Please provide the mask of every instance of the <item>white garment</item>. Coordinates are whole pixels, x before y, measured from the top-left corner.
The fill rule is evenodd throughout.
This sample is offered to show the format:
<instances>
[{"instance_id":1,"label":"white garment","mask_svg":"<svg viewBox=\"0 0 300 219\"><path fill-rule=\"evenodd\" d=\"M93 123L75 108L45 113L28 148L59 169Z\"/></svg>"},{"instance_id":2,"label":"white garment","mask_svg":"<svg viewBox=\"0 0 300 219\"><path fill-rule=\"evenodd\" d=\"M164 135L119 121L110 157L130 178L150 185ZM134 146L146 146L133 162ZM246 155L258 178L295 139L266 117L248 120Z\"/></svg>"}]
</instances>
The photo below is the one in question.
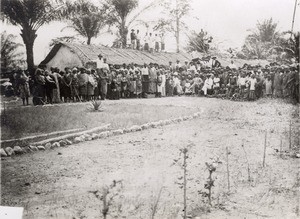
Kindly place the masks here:
<instances>
[{"instance_id":1,"label":"white garment","mask_svg":"<svg viewBox=\"0 0 300 219\"><path fill-rule=\"evenodd\" d=\"M246 83L246 78L240 77L238 80L238 85L240 86L244 86Z\"/></svg>"},{"instance_id":2,"label":"white garment","mask_svg":"<svg viewBox=\"0 0 300 219\"><path fill-rule=\"evenodd\" d=\"M145 68L144 66L141 70L142 75L149 75L148 67Z\"/></svg>"},{"instance_id":3,"label":"white garment","mask_svg":"<svg viewBox=\"0 0 300 219\"><path fill-rule=\"evenodd\" d=\"M250 90L255 90L255 86L257 82L256 78L250 78L249 80L250 86Z\"/></svg>"},{"instance_id":4,"label":"white garment","mask_svg":"<svg viewBox=\"0 0 300 219\"><path fill-rule=\"evenodd\" d=\"M213 79L214 88L215 87L220 87L220 78L216 77Z\"/></svg>"},{"instance_id":5,"label":"white garment","mask_svg":"<svg viewBox=\"0 0 300 219\"><path fill-rule=\"evenodd\" d=\"M234 64L230 64L229 67L231 69L237 69L237 66Z\"/></svg>"}]
</instances>

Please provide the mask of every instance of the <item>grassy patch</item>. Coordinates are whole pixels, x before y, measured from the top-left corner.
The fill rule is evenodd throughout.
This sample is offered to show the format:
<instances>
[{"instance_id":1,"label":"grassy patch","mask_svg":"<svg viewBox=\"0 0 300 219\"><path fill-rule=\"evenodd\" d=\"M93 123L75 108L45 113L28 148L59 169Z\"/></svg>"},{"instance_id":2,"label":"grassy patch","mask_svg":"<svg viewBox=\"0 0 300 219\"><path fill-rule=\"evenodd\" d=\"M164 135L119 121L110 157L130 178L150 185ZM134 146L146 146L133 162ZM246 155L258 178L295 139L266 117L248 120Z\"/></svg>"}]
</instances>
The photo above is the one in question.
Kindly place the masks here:
<instances>
[{"instance_id":1,"label":"grassy patch","mask_svg":"<svg viewBox=\"0 0 300 219\"><path fill-rule=\"evenodd\" d=\"M52 132L85 127L89 129L95 127L110 123L112 129L129 127L133 125L140 125L152 121L177 117L183 115L187 115L196 111L197 110L184 107L148 105L129 105L122 103L117 103L104 106L104 112L92 112L88 104L55 105L54 106L38 107L12 108L7 110L5 118L1 118L3 122L1 136L2 140L23 137L32 135Z\"/></svg>"}]
</instances>

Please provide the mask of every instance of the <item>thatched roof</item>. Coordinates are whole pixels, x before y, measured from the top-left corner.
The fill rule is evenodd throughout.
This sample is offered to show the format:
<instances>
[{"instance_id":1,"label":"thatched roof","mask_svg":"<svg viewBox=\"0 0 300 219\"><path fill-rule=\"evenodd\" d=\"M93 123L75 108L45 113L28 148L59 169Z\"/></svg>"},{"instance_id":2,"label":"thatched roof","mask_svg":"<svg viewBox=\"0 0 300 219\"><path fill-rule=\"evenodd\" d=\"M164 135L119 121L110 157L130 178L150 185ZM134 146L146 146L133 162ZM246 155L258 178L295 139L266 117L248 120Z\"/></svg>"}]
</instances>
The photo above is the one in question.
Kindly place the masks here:
<instances>
[{"instance_id":1,"label":"thatched roof","mask_svg":"<svg viewBox=\"0 0 300 219\"><path fill-rule=\"evenodd\" d=\"M80 59L83 65L87 63L97 59L99 54L102 54L107 60L107 64L126 64L135 63L140 65L152 63L156 63L160 65L168 65L169 61L172 61L174 64L178 59L182 63L189 61L196 57L201 58L206 55L200 53L196 53L192 54L183 52L177 53L165 52L151 53L144 51L140 51L131 49L111 48L106 46L94 45L86 45L71 43L60 42L54 46L50 52L46 57L40 64L46 64L52 60L60 49L63 47L67 48L75 55ZM255 65L259 64L263 66L270 63L265 60L250 60L234 59L235 65L238 67L242 67L246 63L251 65ZM231 60L230 58L222 57L218 57L218 59L223 66L228 66Z\"/></svg>"},{"instance_id":2,"label":"thatched roof","mask_svg":"<svg viewBox=\"0 0 300 219\"><path fill-rule=\"evenodd\" d=\"M107 58L107 63L112 64L123 64L136 63L141 65L145 63L149 64L150 63L156 63L162 65L168 65L169 61L176 62L177 59L182 62L191 60L193 58L190 54L182 52L180 53L167 53L169 52L150 53L145 51L141 51L130 49L110 48L110 47L95 45L85 45L70 43L59 43L54 46L50 52L42 62L42 64L47 64L56 54L61 47L67 47L75 54L80 58L83 63L86 63L97 59L99 54L103 54L103 57Z\"/></svg>"}]
</instances>

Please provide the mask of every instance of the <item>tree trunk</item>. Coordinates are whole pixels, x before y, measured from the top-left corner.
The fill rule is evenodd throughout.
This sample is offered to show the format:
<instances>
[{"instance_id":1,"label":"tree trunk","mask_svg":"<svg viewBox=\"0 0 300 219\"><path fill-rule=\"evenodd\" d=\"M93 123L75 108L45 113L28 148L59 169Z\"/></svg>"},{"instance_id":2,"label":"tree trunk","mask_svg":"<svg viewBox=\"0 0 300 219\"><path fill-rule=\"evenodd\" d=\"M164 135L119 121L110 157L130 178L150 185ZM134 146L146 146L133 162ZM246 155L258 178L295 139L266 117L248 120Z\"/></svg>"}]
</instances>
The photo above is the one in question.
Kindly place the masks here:
<instances>
[{"instance_id":1,"label":"tree trunk","mask_svg":"<svg viewBox=\"0 0 300 219\"><path fill-rule=\"evenodd\" d=\"M122 21L122 24L121 24L119 32L121 37L122 47L125 48L126 48L127 44L127 39L128 29L125 24L125 21Z\"/></svg>"},{"instance_id":2,"label":"tree trunk","mask_svg":"<svg viewBox=\"0 0 300 219\"><path fill-rule=\"evenodd\" d=\"M23 32L20 34L22 38L26 48L27 62L27 66L30 73L32 73L34 68L34 61L33 48L34 42L37 36L36 34L36 30L32 30L31 28L24 28L20 31Z\"/></svg>"},{"instance_id":3,"label":"tree trunk","mask_svg":"<svg viewBox=\"0 0 300 219\"><path fill-rule=\"evenodd\" d=\"M91 37L88 37L87 41L87 45L90 45L91 41Z\"/></svg>"},{"instance_id":4,"label":"tree trunk","mask_svg":"<svg viewBox=\"0 0 300 219\"><path fill-rule=\"evenodd\" d=\"M178 6L178 0L176 0L176 52L178 53L180 52L179 45L179 35L180 29L179 25L180 27L179 22L180 22L179 20L178 9L179 11Z\"/></svg>"}]
</instances>

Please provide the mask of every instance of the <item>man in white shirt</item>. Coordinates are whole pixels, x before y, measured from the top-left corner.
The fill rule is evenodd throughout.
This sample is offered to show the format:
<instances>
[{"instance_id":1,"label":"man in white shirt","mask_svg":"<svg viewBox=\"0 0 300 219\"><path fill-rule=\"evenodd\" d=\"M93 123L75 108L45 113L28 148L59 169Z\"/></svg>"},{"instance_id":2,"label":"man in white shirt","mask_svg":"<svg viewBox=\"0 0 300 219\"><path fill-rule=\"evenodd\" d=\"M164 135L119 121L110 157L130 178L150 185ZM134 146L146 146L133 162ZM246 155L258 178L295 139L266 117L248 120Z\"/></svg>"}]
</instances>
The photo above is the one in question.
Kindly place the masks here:
<instances>
[{"instance_id":1,"label":"man in white shirt","mask_svg":"<svg viewBox=\"0 0 300 219\"><path fill-rule=\"evenodd\" d=\"M232 69L237 69L237 67L234 63L232 59L230 66L229 64L229 68Z\"/></svg>"}]
</instances>

